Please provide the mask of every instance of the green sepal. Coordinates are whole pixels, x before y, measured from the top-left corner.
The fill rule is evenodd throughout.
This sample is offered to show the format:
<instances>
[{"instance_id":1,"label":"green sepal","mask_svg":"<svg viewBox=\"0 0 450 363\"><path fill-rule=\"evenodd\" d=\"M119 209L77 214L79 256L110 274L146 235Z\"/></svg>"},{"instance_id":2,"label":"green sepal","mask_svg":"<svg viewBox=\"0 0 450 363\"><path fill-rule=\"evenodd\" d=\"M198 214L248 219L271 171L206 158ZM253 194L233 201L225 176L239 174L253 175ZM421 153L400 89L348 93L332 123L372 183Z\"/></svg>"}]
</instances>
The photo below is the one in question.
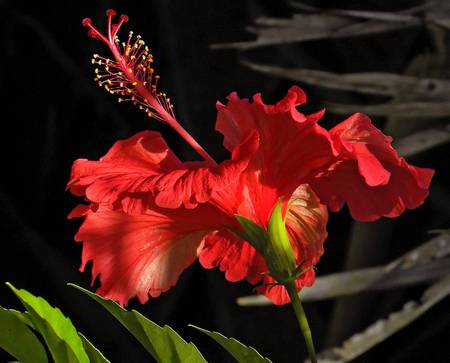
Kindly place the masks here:
<instances>
[{"instance_id":1,"label":"green sepal","mask_svg":"<svg viewBox=\"0 0 450 363\"><path fill-rule=\"evenodd\" d=\"M228 228L252 245L258 252L264 256L265 252L265 249L269 239L267 232L259 225L251 220L239 215L235 215L236 219L241 226L243 230L241 231L237 230L233 228Z\"/></svg>"},{"instance_id":2,"label":"green sepal","mask_svg":"<svg viewBox=\"0 0 450 363\"><path fill-rule=\"evenodd\" d=\"M296 267L296 263L292 247L288 235L285 224L285 221L282 215L282 206L280 200L276 205L269 220L268 227L269 242L266 247L265 257L266 263L271 273L277 281L281 282L283 281L290 280L295 275Z\"/></svg>"}]
</instances>

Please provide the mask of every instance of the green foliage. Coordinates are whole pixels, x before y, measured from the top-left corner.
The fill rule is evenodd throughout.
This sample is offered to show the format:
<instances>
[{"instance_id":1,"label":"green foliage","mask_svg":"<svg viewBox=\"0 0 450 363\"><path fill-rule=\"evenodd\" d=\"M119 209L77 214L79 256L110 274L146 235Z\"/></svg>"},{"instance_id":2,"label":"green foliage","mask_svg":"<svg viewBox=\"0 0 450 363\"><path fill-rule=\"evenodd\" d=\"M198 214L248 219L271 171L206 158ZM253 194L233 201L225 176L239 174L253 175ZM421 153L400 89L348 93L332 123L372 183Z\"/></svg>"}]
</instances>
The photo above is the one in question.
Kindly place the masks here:
<instances>
[{"instance_id":1,"label":"green foliage","mask_svg":"<svg viewBox=\"0 0 450 363\"><path fill-rule=\"evenodd\" d=\"M5 309L0 306L0 347L10 354L21 363L48 363L47 353L43 345L34 333L35 331L41 334L55 363L111 363L83 334L77 331L69 319L57 308L50 306L48 302L41 297L37 297L25 290L15 288L12 284L6 283L20 300L27 311L23 312ZM74 284L68 284L83 292L96 301L119 321L138 340L158 363L206 363L206 361L193 343L188 343L171 328L167 326L162 327L151 321L135 310L127 311L112 300L105 299L96 294ZM215 340L227 350L238 362L247 363L270 363L271 361L261 356L254 348L248 347L233 338L228 338L216 332L212 332L193 326Z\"/></svg>"},{"instance_id":2,"label":"green foliage","mask_svg":"<svg viewBox=\"0 0 450 363\"><path fill-rule=\"evenodd\" d=\"M79 335L82 341L85 350L89 358L90 362L91 363L110 363L110 361L104 357L104 355L86 338L83 334L79 333Z\"/></svg>"},{"instance_id":3,"label":"green foliage","mask_svg":"<svg viewBox=\"0 0 450 363\"><path fill-rule=\"evenodd\" d=\"M246 346L237 340L233 338L229 338L219 333L206 330L193 325L189 325L192 327L202 332L207 335L213 339L218 343L226 350L235 358L237 362L242 363L271 363L271 360L260 355L254 348Z\"/></svg>"},{"instance_id":4,"label":"green foliage","mask_svg":"<svg viewBox=\"0 0 450 363\"><path fill-rule=\"evenodd\" d=\"M73 284L69 284L83 292L99 303L115 317L144 347L153 357L157 362L188 363L206 362L205 360L194 344L188 343L177 334L174 330L167 326L161 327L148 319L138 312L134 310L130 311L125 310L112 300L107 300L83 288Z\"/></svg>"},{"instance_id":5,"label":"green foliage","mask_svg":"<svg viewBox=\"0 0 450 363\"><path fill-rule=\"evenodd\" d=\"M35 296L25 290L17 289L12 285L8 283L7 284L20 300L28 312L31 321L35 329L41 334L44 339L55 362L56 363L89 363L88 355L84 349L82 341L73 325L69 319L63 315L59 309L51 307L43 298Z\"/></svg>"},{"instance_id":6,"label":"green foliage","mask_svg":"<svg viewBox=\"0 0 450 363\"><path fill-rule=\"evenodd\" d=\"M28 327L19 317L19 312L6 309L0 307L0 347L6 351L21 362L24 363L48 363L47 355L44 348L41 343L34 334Z\"/></svg>"}]
</instances>

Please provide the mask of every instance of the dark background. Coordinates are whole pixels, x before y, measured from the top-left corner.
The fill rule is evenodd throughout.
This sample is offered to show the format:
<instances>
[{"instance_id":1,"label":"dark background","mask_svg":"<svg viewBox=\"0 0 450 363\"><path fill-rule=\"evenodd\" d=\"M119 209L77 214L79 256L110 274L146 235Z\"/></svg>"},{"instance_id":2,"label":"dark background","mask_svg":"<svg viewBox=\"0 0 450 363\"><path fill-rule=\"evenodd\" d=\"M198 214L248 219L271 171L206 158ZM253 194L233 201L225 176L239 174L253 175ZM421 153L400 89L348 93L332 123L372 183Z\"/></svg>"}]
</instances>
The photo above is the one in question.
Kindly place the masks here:
<instances>
[{"instance_id":1,"label":"dark background","mask_svg":"<svg viewBox=\"0 0 450 363\"><path fill-rule=\"evenodd\" d=\"M98 159L115 141L145 129L160 130L180 157L193 160L196 156L174 132L127 105L118 105L115 98L96 86L90 61L92 53L107 54L101 42L87 37L80 20L88 15L103 30L106 9L112 8L131 17L122 34L131 29L142 35L155 57L155 67L161 76L160 86L173 100L177 117L216 160L226 159L227 153L221 145L221 136L213 131L216 112L215 102L235 90L244 98L261 91L266 102L275 102L286 93L292 82L255 73L238 62L245 58L281 65L294 65L337 72L382 71L402 73L411 58L430 49L430 37L424 30L418 29L352 39L328 40L239 52L232 50L210 50L209 44L254 39L244 29L259 16L290 16L288 3L283 1L106 1L85 2L68 1L48 2L0 1L1 19L1 66L0 73L2 123L0 201L1 253L0 282L6 281L44 297L70 317L76 326L114 362L136 362L149 361L145 351L116 321L91 300L65 284L72 281L88 288L91 272L79 273L81 245L72 241L80 221L67 221L66 216L79 201L65 190L73 160L80 158ZM228 283L218 270L204 270L196 263L183 274L177 286L161 297L142 306L134 299L129 305L158 323L170 325L188 340L193 340L209 361L216 362L232 361L214 342L186 326L190 323L234 337L255 348L275 362L293 362L307 355L290 307L243 308L235 305L235 298L252 293L252 287L246 283ZM448 297L423 317L359 358L356 362L449 362L449 337ZM363 255L367 247L368 255L358 268L386 263L429 238L426 230L446 227L449 221L448 206L430 198L423 207L406 213L395 221L382 221L373 224L371 238L355 248ZM411 288L341 300L341 304L354 308L354 312L337 325L344 329L337 330L334 301L305 304L319 351L338 342L411 299L418 299L424 287ZM331 215L325 255L318 266L320 275L343 270L350 241L358 231L345 210ZM435 179L444 190L449 185L448 146L440 146L412 160L417 165L435 168L438 172ZM309 95L309 104L301 109L311 111L322 108L324 97L356 103L368 100L356 95L336 96L322 90L302 85ZM363 6L357 1L340 1L328 6L391 11L417 3L406 1L365 1ZM1 306L21 308L12 294L2 283L0 290ZM322 122L328 128L344 117L328 113ZM373 118L378 127L384 127L384 118Z\"/></svg>"}]
</instances>

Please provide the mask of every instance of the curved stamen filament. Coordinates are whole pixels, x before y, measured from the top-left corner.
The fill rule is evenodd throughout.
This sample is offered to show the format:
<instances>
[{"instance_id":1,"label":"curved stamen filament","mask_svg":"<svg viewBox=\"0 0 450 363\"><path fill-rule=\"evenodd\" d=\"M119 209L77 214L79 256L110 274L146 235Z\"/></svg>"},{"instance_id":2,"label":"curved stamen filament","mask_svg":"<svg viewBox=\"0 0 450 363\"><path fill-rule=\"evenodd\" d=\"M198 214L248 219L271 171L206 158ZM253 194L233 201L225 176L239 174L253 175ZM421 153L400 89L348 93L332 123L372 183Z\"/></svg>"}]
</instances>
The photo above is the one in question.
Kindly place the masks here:
<instances>
[{"instance_id":1,"label":"curved stamen filament","mask_svg":"<svg viewBox=\"0 0 450 363\"><path fill-rule=\"evenodd\" d=\"M110 93L119 96L119 102L131 102L140 109L146 112L148 116L168 124L181 136L207 161L216 164L212 158L179 123L174 115L172 103L165 93L158 91L157 86L159 76L155 74L152 67L153 57L145 43L139 35L135 36L130 30L127 41L121 43L117 35L120 28L129 18L122 14L118 23L113 23L112 19L117 13L113 10L107 10L108 26L107 37L98 31L93 25L90 19L83 19L83 25L89 28L89 35L102 41L107 44L113 55L113 59L94 54L92 63L98 66L95 70L95 81Z\"/></svg>"}]
</instances>

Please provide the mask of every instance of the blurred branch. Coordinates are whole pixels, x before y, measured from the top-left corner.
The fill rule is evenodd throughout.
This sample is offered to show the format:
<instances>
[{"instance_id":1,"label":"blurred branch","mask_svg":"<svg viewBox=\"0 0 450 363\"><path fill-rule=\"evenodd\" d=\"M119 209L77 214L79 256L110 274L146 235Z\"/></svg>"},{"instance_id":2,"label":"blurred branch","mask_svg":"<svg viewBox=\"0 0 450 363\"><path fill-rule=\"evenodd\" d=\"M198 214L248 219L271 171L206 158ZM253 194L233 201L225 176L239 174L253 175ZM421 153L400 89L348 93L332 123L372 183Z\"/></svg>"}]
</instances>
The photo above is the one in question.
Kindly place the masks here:
<instances>
[{"instance_id":1,"label":"blurred branch","mask_svg":"<svg viewBox=\"0 0 450 363\"><path fill-rule=\"evenodd\" d=\"M405 304L401 310L392 313L385 319L378 320L363 331L354 335L344 342L341 346L332 348L319 353L319 363L343 363L348 362L364 353L414 321L422 315L433 306L450 294L450 275L448 275L425 290L419 302L410 301Z\"/></svg>"},{"instance_id":2,"label":"blurred branch","mask_svg":"<svg viewBox=\"0 0 450 363\"><path fill-rule=\"evenodd\" d=\"M323 9L316 7L304 4L302 2L292 1L290 3L291 7L302 11L313 12L325 12L338 15L345 15L354 17L358 18L376 20L385 20L392 21L409 19L412 14L420 12L431 9L435 0L431 0L421 5L405 9L394 13L390 12L372 11L351 10L337 9Z\"/></svg>"},{"instance_id":3,"label":"blurred branch","mask_svg":"<svg viewBox=\"0 0 450 363\"><path fill-rule=\"evenodd\" d=\"M372 116L389 116L394 114L398 117L403 119L420 118L431 118L450 117L450 101L434 102L406 101L408 102L393 102L374 105L339 104L333 103L326 103L326 107L331 111L338 114L347 114L357 112L361 112L369 114Z\"/></svg>"},{"instance_id":4,"label":"blurred branch","mask_svg":"<svg viewBox=\"0 0 450 363\"><path fill-rule=\"evenodd\" d=\"M257 19L254 26L248 27L248 31L256 35L257 40L218 44L214 44L210 47L214 49L234 48L244 50L265 46L324 39L332 39L373 34L420 26L431 26L435 25L450 30L450 6L447 1L429 0L423 5L396 12L385 12L331 9L322 9L300 3L292 2L292 7L303 12L295 14L290 18L280 18L262 17Z\"/></svg>"},{"instance_id":5,"label":"blurred branch","mask_svg":"<svg viewBox=\"0 0 450 363\"><path fill-rule=\"evenodd\" d=\"M428 150L435 147L446 143L450 141L450 124L448 124L442 128L434 128L422 130L407 136L398 139L393 143L394 147L400 155L407 157L415 155Z\"/></svg>"},{"instance_id":6,"label":"blurred branch","mask_svg":"<svg viewBox=\"0 0 450 363\"><path fill-rule=\"evenodd\" d=\"M444 258L450 255L450 236L446 234L441 234L386 265L382 266L338 273L318 277L312 287L303 289L301 293L302 301L307 302L334 298L366 291L376 291L408 286L423 283L437 279L450 273L450 258ZM237 300L237 304L243 306L260 306L271 305L270 301L262 295L242 297Z\"/></svg>"},{"instance_id":7,"label":"blurred branch","mask_svg":"<svg viewBox=\"0 0 450 363\"><path fill-rule=\"evenodd\" d=\"M416 77L382 72L368 72L344 74L340 74L323 71L298 68L288 68L263 64L254 63L249 61L241 61L242 64L255 71L292 80L306 83L310 85L339 90L382 96L396 96L406 91L415 97L429 99L439 99L446 100L450 99L450 81L441 79Z\"/></svg>"},{"instance_id":8,"label":"blurred branch","mask_svg":"<svg viewBox=\"0 0 450 363\"><path fill-rule=\"evenodd\" d=\"M294 14L292 18L288 19L278 18L268 18L264 17L257 19L255 26L246 28L250 32L257 35L257 39L253 41L236 42L221 44L213 44L210 48L217 49L233 48L244 50L256 48L271 45L275 45L323 39L332 39L365 35L396 30L412 26L416 26L420 25L420 21L416 19L391 22L373 21L362 22L342 15L324 14Z\"/></svg>"}]
</instances>

